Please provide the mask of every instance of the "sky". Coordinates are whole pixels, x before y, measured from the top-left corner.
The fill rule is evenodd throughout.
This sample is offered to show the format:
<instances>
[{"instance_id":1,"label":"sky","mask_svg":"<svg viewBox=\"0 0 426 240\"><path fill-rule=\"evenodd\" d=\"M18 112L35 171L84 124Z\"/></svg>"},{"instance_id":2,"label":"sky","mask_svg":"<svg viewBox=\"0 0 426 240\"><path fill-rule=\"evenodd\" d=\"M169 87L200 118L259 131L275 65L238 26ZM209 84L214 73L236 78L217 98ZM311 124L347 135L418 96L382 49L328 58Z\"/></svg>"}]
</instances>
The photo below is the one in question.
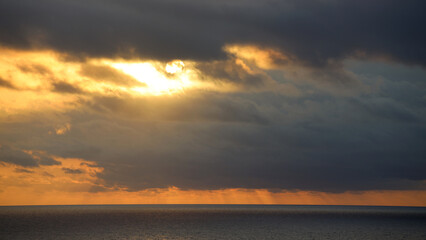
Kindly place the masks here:
<instances>
[{"instance_id":1,"label":"sky","mask_svg":"<svg viewBox=\"0 0 426 240\"><path fill-rule=\"evenodd\" d=\"M426 33L425 0L308 0L304 1L288 0L102 0L0 0L0 205L91 204L159 204L168 203L382 205L426 206Z\"/></svg>"}]
</instances>

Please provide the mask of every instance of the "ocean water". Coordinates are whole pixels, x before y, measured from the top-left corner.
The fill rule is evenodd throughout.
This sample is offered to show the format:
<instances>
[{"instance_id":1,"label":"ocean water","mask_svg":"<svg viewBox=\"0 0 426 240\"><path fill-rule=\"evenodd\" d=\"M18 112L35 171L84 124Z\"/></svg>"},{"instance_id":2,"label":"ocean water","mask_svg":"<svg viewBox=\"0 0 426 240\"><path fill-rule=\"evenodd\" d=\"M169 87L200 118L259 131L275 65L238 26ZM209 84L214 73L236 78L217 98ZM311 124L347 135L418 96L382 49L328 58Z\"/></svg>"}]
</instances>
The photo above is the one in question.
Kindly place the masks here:
<instances>
[{"instance_id":1,"label":"ocean water","mask_svg":"<svg viewBox=\"0 0 426 240\"><path fill-rule=\"evenodd\" d=\"M295 239L360 239L365 240L372 239L376 240L387 239L426 239L426 208L398 207L365 207L343 206L282 206L260 205L104 205L100 206L38 206L0 207L0 239L141 239Z\"/></svg>"}]
</instances>

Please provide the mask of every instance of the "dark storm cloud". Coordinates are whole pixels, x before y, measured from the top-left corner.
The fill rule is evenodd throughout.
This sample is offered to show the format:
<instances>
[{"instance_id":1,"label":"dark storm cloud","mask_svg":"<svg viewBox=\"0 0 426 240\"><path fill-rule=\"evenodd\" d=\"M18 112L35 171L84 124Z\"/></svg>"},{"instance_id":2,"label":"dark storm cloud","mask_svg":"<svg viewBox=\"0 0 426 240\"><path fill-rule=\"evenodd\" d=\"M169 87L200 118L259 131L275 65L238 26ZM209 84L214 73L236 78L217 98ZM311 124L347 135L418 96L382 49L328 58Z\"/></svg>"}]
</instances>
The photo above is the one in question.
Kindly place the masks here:
<instances>
[{"instance_id":1,"label":"dark storm cloud","mask_svg":"<svg viewBox=\"0 0 426 240\"><path fill-rule=\"evenodd\" d=\"M196 0L173 1L169 0L121 1L62 1L44 0L36 1L24 0L20 1L2 0L0 4L0 41L3 45L22 48L51 48L77 55L105 57L117 56L162 59L216 59L225 57L221 47L229 43L245 43L278 48L299 63L315 66L323 66L350 56L384 57L409 64L426 65L426 34L422 27L426 25L424 14L426 3L420 0L384 0L362 1L349 0L337 1L250 1L202 1Z\"/></svg>"},{"instance_id":2,"label":"dark storm cloud","mask_svg":"<svg viewBox=\"0 0 426 240\"><path fill-rule=\"evenodd\" d=\"M38 166L38 164L36 160L30 155L26 153L19 150L14 149L7 146L2 145L0 148L0 161L5 162L16 164L22 166L27 166L31 167Z\"/></svg>"},{"instance_id":3,"label":"dark storm cloud","mask_svg":"<svg viewBox=\"0 0 426 240\"><path fill-rule=\"evenodd\" d=\"M265 74L248 72L244 67L236 63L234 59L222 61L200 62L195 65L197 69L202 72L201 77L208 77L212 78L216 81L230 82L239 85L243 86L254 87L262 85L268 79Z\"/></svg>"},{"instance_id":4,"label":"dark storm cloud","mask_svg":"<svg viewBox=\"0 0 426 240\"><path fill-rule=\"evenodd\" d=\"M426 128L418 126L408 128L401 124L392 124L384 126L377 122L358 124L349 118L333 122L325 120L322 116L315 122L292 124L261 126L226 125L218 123L214 123L207 126L187 126L183 124L144 126L146 128L154 128L151 133L138 128L134 129L135 134L125 133L130 143L149 136L150 143L142 142L139 148L128 146L118 155L112 155L108 150L101 164L106 170L101 176L108 184L128 187L132 191L146 188L175 186L186 189L258 188L280 189L297 190L295 189L339 192L349 190L404 189L426 189L421 181L425 179L426 164L424 160L426 153L421 146L425 144ZM111 126L97 126L111 130ZM119 156L120 162L115 161Z\"/></svg>"},{"instance_id":5,"label":"dark storm cloud","mask_svg":"<svg viewBox=\"0 0 426 240\"><path fill-rule=\"evenodd\" d=\"M112 97L99 96L83 103L92 110L100 113L116 115L120 117L154 121L176 121L209 122L213 121L226 122L236 122L260 124L266 124L268 120L252 102L237 98L228 97L215 93L192 91L188 91L185 97L179 98L165 96L153 98L151 97Z\"/></svg>"},{"instance_id":6,"label":"dark storm cloud","mask_svg":"<svg viewBox=\"0 0 426 240\"><path fill-rule=\"evenodd\" d=\"M60 163L52 158L43 154L37 153L38 152L33 153L33 156L19 149L14 148L6 145L0 145L0 162L5 162L14 164L26 167L35 167L41 165L59 165Z\"/></svg>"},{"instance_id":7,"label":"dark storm cloud","mask_svg":"<svg viewBox=\"0 0 426 240\"><path fill-rule=\"evenodd\" d=\"M349 96L334 95L310 85L303 95L296 96L267 92L222 93L190 92L178 96L150 97L94 97L88 102L81 102L81 107L62 116L72 125L72 131L60 136L46 134L48 127L34 127L34 122L39 122L40 115L28 116L19 123L19 127L6 123L0 139L6 142L13 138L22 150L30 148L44 150L52 154L64 157L82 158L94 162L105 171L97 175L106 183L105 188L124 187L130 191L173 186L185 189L264 188L274 190L308 190L334 192L374 190L390 190L425 189L426 171L426 126L426 103L424 99L425 71L407 75L406 69L393 68L385 71L391 78L383 77L377 90ZM366 64L361 72L372 77L362 79L363 84L376 80L379 67ZM27 139L28 135L39 136L40 140L26 142L19 139Z\"/></svg>"},{"instance_id":8,"label":"dark storm cloud","mask_svg":"<svg viewBox=\"0 0 426 240\"><path fill-rule=\"evenodd\" d=\"M367 111L372 115L377 117L382 120L387 119L387 120L405 122L417 122L421 120L415 115L409 107L407 107L400 103L388 98L380 98L376 99L372 99L354 100L354 104L357 104L362 110Z\"/></svg>"},{"instance_id":9,"label":"dark storm cloud","mask_svg":"<svg viewBox=\"0 0 426 240\"><path fill-rule=\"evenodd\" d=\"M411 68L393 64L361 63L357 66L345 66L343 59L353 56L363 59L377 57L404 63L426 66L426 33L421 27L425 25L424 1L375 0L371 1L243 1L204 1L200 0L120 1L10 1L0 0L0 41L2 45L20 48L53 48L75 56L126 57L160 59L195 59L198 70L212 78L256 88L272 77L279 84L291 85L299 94L285 94L279 90L229 93L187 90L183 93L169 96L107 96L92 94L74 104L74 108L55 114L32 112L15 117L20 121L12 122L1 113L2 127L0 141L20 149L37 149L62 157L83 158L106 170L98 176L106 183L108 189L119 186L132 190L174 186L186 189L256 188L341 192L351 190L426 189L426 129L425 68ZM280 50L290 60L276 59L275 64L288 66L283 69L252 74L233 62L222 50L224 44L254 44ZM132 87L136 82L110 69L85 64L80 72L84 77ZM0 150L0 161L26 166L48 163L50 158L34 158L21 150ZM80 88L52 77L51 83L54 90L65 93L82 93ZM52 128L65 122L71 124L72 130L63 135L47 134ZM43 75L45 71L35 66L27 66L19 70ZM7 80L0 81L0 87L13 88ZM326 82L343 88L324 87L319 82ZM342 89L357 90L348 94L341 94ZM62 169L71 173L79 169Z\"/></svg>"}]
</instances>

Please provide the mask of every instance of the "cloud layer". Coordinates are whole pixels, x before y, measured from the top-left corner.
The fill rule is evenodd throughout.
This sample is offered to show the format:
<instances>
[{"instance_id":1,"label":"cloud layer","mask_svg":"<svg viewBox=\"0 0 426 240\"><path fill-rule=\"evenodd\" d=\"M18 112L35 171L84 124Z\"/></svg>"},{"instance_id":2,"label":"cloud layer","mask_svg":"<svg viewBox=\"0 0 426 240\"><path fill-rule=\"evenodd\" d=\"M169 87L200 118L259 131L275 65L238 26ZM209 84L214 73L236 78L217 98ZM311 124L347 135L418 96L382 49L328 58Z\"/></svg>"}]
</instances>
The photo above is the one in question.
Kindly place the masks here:
<instances>
[{"instance_id":1,"label":"cloud layer","mask_svg":"<svg viewBox=\"0 0 426 240\"><path fill-rule=\"evenodd\" d=\"M426 100L425 96L426 84L426 34L420 26L426 25L424 1L250 1L168 1L49 1L0 1L0 155L0 160L10 168L16 168L14 174L32 174L46 168L67 179L91 179L84 191L137 191L149 189L175 187L186 190L212 190L236 188L301 191L337 192L379 190L426 190ZM151 84L143 78L175 84L187 79L191 84L173 92L148 94ZM186 65L181 75L164 72L164 66L172 59L183 59ZM113 63L127 67L131 64L138 74L131 75ZM79 160L67 165L58 158ZM85 161L94 165L82 168L79 164ZM155 73L149 76L147 69Z\"/></svg>"},{"instance_id":2,"label":"cloud layer","mask_svg":"<svg viewBox=\"0 0 426 240\"><path fill-rule=\"evenodd\" d=\"M222 59L226 56L222 48L227 44L252 44L276 48L285 53L293 60L305 65L322 66L338 62L350 56L386 58L405 63L426 66L425 33L421 27L426 24L423 12L425 5L424 1L416 0L402 1L392 0L356 1L352 0L336 1L254 1L250 0L238 1L196 1L192 0L176 1L167 0L121 1L62 1L44 0L35 2L28 0L21 1L3 0L0 3L0 42L9 46L23 48L52 48L78 56L113 57L117 56L167 60L178 59Z\"/></svg>"}]
</instances>

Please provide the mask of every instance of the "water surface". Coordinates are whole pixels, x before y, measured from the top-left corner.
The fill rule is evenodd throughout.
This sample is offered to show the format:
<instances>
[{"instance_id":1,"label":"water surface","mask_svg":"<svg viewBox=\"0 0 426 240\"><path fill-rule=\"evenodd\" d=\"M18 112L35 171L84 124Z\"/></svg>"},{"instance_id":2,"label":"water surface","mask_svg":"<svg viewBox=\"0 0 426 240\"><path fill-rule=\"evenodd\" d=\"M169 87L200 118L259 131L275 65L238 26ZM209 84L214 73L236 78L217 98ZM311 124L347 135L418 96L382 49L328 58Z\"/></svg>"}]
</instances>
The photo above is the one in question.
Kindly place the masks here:
<instances>
[{"instance_id":1,"label":"water surface","mask_svg":"<svg viewBox=\"0 0 426 240\"><path fill-rule=\"evenodd\" d=\"M344 206L282 206L260 205L106 205L92 206L34 206L0 207L0 239L232 239L361 239L365 240L372 239L378 240L385 239L426 239L426 208L402 207L366 207Z\"/></svg>"}]
</instances>

